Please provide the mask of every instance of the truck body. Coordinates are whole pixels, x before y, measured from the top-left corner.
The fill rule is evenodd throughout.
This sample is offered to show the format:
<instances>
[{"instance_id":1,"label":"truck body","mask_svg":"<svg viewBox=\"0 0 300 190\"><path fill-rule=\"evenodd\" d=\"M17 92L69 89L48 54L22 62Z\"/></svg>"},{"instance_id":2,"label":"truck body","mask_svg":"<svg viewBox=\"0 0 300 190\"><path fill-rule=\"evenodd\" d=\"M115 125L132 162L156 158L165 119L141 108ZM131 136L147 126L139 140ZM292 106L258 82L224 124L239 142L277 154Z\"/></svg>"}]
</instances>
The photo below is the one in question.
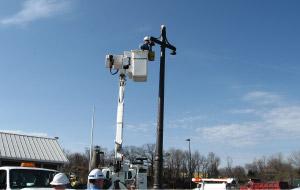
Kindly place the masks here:
<instances>
[{"instance_id":1,"label":"truck body","mask_svg":"<svg viewBox=\"0 0 300 190\"><path fill-rule=\"evenodd\" d=\"M136 161L131 164L128 162L123 162L123 164L120 171L116 172L114 172L114 168L113 167L107 168L103 168L102 171L105 177L108 181L112 182L110 189L112 189L116 188L116 184L113 183L116 181L120 181L118 182L118 186L122 189L129 189L134 187L136 189L147 189L147 183L148 165L144 162L145 158L138 158L137 161Z\"/></svg>"},{"instance_id":2,"label":"truck body","mask_svg":"<svg viewBox=\"0 0 300 190\"><path fill-rule=\"evenodd\" d=\"M28 189L35 188L33 189L40 188L45 189L49 188L50 190L51 186L50 183L55 175L59 171L42 168L28 167L8 166L4 166L6 167L0 167L0 189L20 189L24 188Z\"/></svg>"},{"instance_id":3,"label":"truck body","mask_svg":"<svg viewBox=\"0 0 300 190\"><path fill-rule=\"evenodd\" d=\"M237 181L233 178L226 178L222 179L216 178L193 178L192 181L197 184L197 188L193 189L196 190L221 190L236 189L237 185Z\"/></svg>"},{"instance_id":4,"label":"truck body","mask_svg":"<svg viewBox=\"0 0 300 190\"><path fill-rule=\"evenodd\" d=\"M280 181L268 182L253 182L249 181L248 184L241 186L240 185L240 190L256 190L260 189L271 190L275 190L290 189L288 184L289 183Z\"/></svg>"}]
</instances>

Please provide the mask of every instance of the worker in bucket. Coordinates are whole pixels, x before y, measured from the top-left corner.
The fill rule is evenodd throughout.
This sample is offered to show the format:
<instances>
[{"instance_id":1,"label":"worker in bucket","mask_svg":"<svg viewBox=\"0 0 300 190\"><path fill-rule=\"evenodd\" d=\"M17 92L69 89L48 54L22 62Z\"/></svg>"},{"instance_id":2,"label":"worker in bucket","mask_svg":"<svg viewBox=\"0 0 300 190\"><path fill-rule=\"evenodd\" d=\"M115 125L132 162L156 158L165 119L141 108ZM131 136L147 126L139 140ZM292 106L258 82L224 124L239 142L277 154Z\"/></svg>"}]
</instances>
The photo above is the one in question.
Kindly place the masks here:
<instances>
[{"instance_id":1,"label":"worker in bucket","mask_svg":"<svg viewBox=\"0 0 300 190\"><path fill-rule=\"evenodd\" d=\"M94 169L89 173L88 178L88 189L101 189L103 188L104 180L104 176L101 170L99 169Z\"/></svg>"},{"instance_id":2,"label":"worker in bucket","mask_svg":"<svg viewBox=\"0 0 300 190\"><path fill-rule=\"evenodd\" d=\"M50 185L52 185L54 189L58 190L62 190L67 188L66 187L70 182L67 176L65 175L67 174L61 173L57 173L54 177L52 181L51 180Z\"/></svg>"}]
</instances>

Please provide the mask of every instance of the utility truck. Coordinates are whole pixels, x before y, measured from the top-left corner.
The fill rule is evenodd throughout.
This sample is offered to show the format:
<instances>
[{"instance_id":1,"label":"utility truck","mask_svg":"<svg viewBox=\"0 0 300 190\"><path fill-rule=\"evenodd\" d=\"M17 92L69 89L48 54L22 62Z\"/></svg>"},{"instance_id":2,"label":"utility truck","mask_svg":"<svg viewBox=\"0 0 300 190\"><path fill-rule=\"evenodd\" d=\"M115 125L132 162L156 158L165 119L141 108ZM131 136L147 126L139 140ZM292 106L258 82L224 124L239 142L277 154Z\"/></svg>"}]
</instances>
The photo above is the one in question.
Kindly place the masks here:
<instances>
[{"instance_id":1,"label":"utility truck","mask_svg":"<svg viewBox=\"0 0 300 190\"><path fill-rule=\"evenodd\" d=\"M50 182L51 182L54 176L59 171L42 168L29 167L13 166L3 166L5 167L0 167L0 189L24 189L22 188L31 189L35 189L39 188L44 189L51 188Z\"/></svg>"},{"instance_id":2,"label":"utility truck","mask_svg":"<svg viewBox=\"0 0 300 190\"><path fill-rule=\"evenodd\" d=\"M233 178L224 178L220 179L216 178L192 178L192 181L197 184L197 187L193 190L228 190L237 189L237 181Z\"/></svg>"},{"instance_id":3,"label":"utility truck","mask_svg":"<svg viewBox=\"0 0 300 190\"><path fill-rule=\"evenodd\" d=\"M126 189L130 188L145 189L147 188L147 170L146 159L138 159L139 162L131 163L124 157L122 148L123 142L123 124L124 102L124 94L127 76L135 82L145 82L147 79L147 64L148 60L149 52L148 50L132 50L130 51L125 51L123 55L113 55L111 54L106 56L106 66L110 71L112 75L119 73L119 92L117 112L117 117L116 128L114 164L111 167L105 168L102 171L107 180L111 182L110 189Z\"/></svg>"}]
</instances>

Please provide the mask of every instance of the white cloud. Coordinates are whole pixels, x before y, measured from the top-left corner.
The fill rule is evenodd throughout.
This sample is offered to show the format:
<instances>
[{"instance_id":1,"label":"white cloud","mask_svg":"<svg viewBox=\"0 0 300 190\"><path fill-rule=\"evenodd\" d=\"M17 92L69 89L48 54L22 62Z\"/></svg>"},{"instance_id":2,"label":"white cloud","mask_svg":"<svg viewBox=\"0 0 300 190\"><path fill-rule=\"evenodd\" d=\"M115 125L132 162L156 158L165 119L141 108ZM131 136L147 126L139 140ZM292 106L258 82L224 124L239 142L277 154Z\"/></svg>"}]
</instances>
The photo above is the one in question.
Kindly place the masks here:
<instances>
[{"instance_id":1,"label":"white cloud","mask_svg":"<svg viewBox=\"0 0 300 190\"><path fill-rule=\"evenodd\" d=\"M250 108L238 109L233 109L228 113L233 114L240 114L249 115L248 119L238 120L232 120L231 122L223 123L217 120L217 122L220 124L207 124L215 120L205 115L199 114L188 113L183 116L165 122L166 128L180 129L188 133L189 129L193 129L190 135L191 138L201 142L205 142L214 145L219 145L238 148L251 147L275 143L281 140L300 139L300 105L290 105L286 103L282 96L273 93L261 91L254 91L246 94L242 99L249 103ZM126 125L125 128L140 135L143 134L143 135L151 133L156 130L156 123L152 123L145 123L130 125ZM168 136L167 138L169 142L176 142L183 137L177 136ZM236 117L240 119L240 116Z\"/></svg>"},{"instance_id":2,"label":"white cloud","mask_svg":"<svg viewBox=\"0 0 300 190\"><path fill-rule=\"evenodd\" d=\"M254 91L247 94L243 97L244 100L257 104L267 105L268 104L277 104L281 103L281 97L279 95L268 92L262 91Z\"/></svg>"},{"instance_id":3,"label":"white cloud","mask_svg":"<svg viewBox=\"0 0 300 190\"><path fill-rule=\"evenodd\" d=\"M262 137L262 133L257 133L257 131L260 131L261 126L257 124L247 123L245 124L237 124L219 125L201 128L199 128L196 130L200 135L201 133L201 138L206 140L212 143L221 143L221 144L225 143L234 147L240 147L257 144L259 142L258 140Z\"/></svg>"},{"instance_id":4,"label":"white cloud","mask_svg":"<svg viewBox=\"0 0 300 190\"><path fill-rule=\"evenodd\" d=\"M151 123L143 123L141 124L126 124L125 127L126 129L139 133L144 132L142 133L147 133L152 130L156 128L153 127L157 124Z\"/></svg>"},{"instance_id":5,"label":"white cloud","mask_svg":"<svg viewBox=\"0 0 300 190\"><path fill-rule=\"evenodd\" d=\"M265 107L258 106L254 109L244 109L231 111L232 114L255 114L257 120L242 121L244 122L238 121L228 124L216 125L198 128L197 130L199 138L204 139L212 143L225 143L232 146L239 147L259 144L274 141L274 139L288 140L293 138L300 139L300 105L290 105L284 104L281 96L266 92L255 91L247 94L244 99L256 105L267 104L272 106L267 108Z\"/></svg>"},{"instance_id":6,"label":"white cloud","mask_svg":"<svg viewBox=\"0 0 300 190\"><path fill-rule=\"evenodd\" d=\"M9 17L0 20L1 25L25 25L33 21L45 18L48 18L58 14L65 11L70 8L70 1L62 0L27 0L23 2L21 10L15 14Z\"/></svg>"},{"instance_id":7,"label":"white cloud","mask_svg":"<svg viewBox=\"0 0 300 190\"><path fill-rule=\"evenodd\" d=\"M190 115L192 116L187 116L180 118L170 120L165 122L164 126L168 128L182 128L180 129L194 128L199 125L200 122L205 119L205 116L201 115ZM155 131L157 126L157 123L145 122L146 123L129 124L125 124L125 128L134 132L147 133L148 133L151 131Z\"/></svg>"},{"instance_id":8,"label":"white cloud","mask_svg":"<svg viewBox=\"0 0 300 190\"><path fill-rule=\"evenodd\" d=\"M199 123L205 119L205 116L203 115L190 115L192 116L187 116L180 118L174 119L167 122L166 126L170 128L181 128L185 129L190 128L194 128L195 126L201 124Z\"/></svg>"},{"instance_id":9,"label":"white cloud","mask_svg":"<svg viewBox=\"0 0 300 190\"><path fill-rule=\"evenodd\" d=\"M300 136L300 106L283 106L285 107L280 107L272 109L269 111L263 114L262 116L266 124L271 127L287 133L291 135L295 134L295 133Z\"/></svg>"},{"instance_id":10,"label":"white cloud","mask_svg":"<svg viewBox=\"0 0 300 190\"><path fill-rule=\"evenodd\" d=\"M234 110L230 110L229 113L236 114L249 114L256 113L256 110L254 109L232 109Z\"/></svg>"}]
</instances>

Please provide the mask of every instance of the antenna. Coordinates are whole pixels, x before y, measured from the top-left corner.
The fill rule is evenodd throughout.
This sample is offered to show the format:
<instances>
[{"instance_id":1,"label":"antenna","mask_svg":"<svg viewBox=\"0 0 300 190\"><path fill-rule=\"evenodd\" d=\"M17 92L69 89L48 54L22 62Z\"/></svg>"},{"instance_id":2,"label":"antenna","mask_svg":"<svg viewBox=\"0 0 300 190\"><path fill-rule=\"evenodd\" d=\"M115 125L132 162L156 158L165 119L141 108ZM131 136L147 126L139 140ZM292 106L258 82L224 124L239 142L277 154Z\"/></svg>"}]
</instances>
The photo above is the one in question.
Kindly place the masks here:
<instances>
[{"instance_id":1,"label":"antenna","mask_svg":"<svg viewBox=\"0 0 300 190\"><path fill-rule=\"evenodd\" d=\"M95 121L95 105L93 105L93 113L92 120L91 135L90 149L90 153L89 168L89 172L92 168L91 167L92 155L93 150L92 152L93 146L93 133Z\"/></svg>"}]
</instances>

